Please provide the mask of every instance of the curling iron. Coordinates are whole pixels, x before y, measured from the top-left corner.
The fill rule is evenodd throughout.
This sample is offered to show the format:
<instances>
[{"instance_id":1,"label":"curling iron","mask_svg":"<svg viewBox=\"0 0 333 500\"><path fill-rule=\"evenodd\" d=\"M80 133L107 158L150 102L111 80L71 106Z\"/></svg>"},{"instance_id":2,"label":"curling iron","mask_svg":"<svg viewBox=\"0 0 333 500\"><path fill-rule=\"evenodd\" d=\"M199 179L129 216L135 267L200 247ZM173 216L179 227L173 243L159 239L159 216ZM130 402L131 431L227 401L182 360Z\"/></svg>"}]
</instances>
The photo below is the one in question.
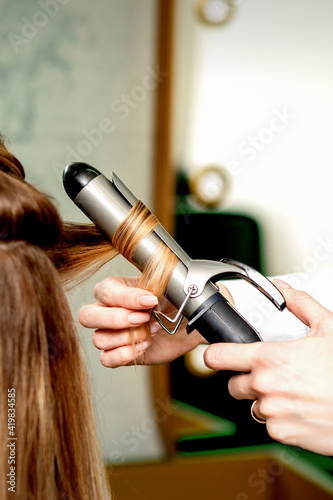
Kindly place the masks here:
<instances>
[{"instance_id":1,"label":"curling iron","mask_svg":"<svg viewBox=\"0 0 333 500\"><path fill-rule=\"evenodd\" d=\"M283 296L270 280L246 264L225 258L220 261L192 260L162 226L158 224L151 233L139 242L132 256L132 262L141 272L145 263L154 253L162 241L177 256L178 261L166 290L166 296L178 310L176 318L169 318L160 312L154 311L154 316L165 331L172 335L176 332L184 316L188 319L187 330L188 334L195 329L210 343L223 342L249 343L262 340L259 333L242 317L220 292L216 282L224 278L232 276L240 277L255 287L263 294L281 311L286 307ZM114 172L110 180L95 168L85 163L71 163L64 168L63 181L67 194L88 217L111 241L116 230L126 217L137 199ZM161 318L176 326L171 330Z\"/></svg>"}]
</instances>

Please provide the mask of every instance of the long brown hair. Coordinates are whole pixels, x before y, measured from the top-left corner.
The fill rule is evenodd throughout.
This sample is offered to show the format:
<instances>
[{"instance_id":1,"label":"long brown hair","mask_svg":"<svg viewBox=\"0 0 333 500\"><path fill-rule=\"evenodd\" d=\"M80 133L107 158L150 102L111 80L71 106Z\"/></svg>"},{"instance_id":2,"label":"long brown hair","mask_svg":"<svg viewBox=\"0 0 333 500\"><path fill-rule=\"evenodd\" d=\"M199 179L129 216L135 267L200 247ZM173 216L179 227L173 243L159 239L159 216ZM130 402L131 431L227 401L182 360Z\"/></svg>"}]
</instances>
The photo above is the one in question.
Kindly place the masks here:
<instances>
[{"instance_id":1,"label":"long brown hair","mask_svg":"<svg viewBox=\"0 0 333 500\"><path fill-rule=\"evenodd\" d=\"M0 413L0 495L1 499L12 498L15 490L15 498L27 500L49 500L70 499L98 500L110 497L104 467L98 447L91 406L85 368L72 316L56 269L44 249L57 245L62 233L62 223L51 201L44 195L25 182L23 167L0 143L0 327L1 334L0 351L0 388L1 392Z\"/></svg>"},{"instance_id":2,"label":"long brown hair","mask_svg":"<svg viewBox=\"0 0 333 500\"><path fill-rule=\"evenodd\" d=\"M110 495L96 437L85 367L81 356L78 338L63 287L68 288L89 276L119 252L130 260L137 243L154 229L159 222L140 201L136 204L116 232L112 243L91 224L66 223L61 220L51 200L24 180L24 169L18 160L6 149L0 136L0 323L2 338L0 344L0 388L1 392L0 413L0 477L11 479L7 445L12 437L15 457L15 491L17 498L27 500L57 499L104 500ZM144 270L140 286L151 291L160 298L164 294L172 272L178 260L163 242ZM0 484L0 495L2 499L10 498L9 483L2 480ZM10 424L9 415L14 418L13 435L5 431ZM149 324L139 330L149 336ZM9 410L9 404L18 406Z\"/></svg>"}]
</instances>

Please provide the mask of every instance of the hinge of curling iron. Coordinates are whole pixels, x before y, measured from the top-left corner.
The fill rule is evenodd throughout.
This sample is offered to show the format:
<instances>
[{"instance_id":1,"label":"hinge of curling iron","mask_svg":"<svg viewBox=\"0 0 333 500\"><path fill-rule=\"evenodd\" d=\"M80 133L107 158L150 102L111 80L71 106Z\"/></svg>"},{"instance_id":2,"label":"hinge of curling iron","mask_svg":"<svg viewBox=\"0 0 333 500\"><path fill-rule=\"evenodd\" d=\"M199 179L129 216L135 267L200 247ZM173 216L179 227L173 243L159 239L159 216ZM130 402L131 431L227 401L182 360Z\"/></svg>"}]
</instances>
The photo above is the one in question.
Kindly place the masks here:
<instances>
[{"instance_id":1,"label":"hinge of curling iron","mask_svg":"<svg viewBox=\"0 0 333 500\"><path fill-rule=\"evenodd\" d=\"M168 317L168 316L163 313L159 311L153 311L153 314L155 318L159 324L165 331L171 335L173 335L178 329L184 317L181 314L185 306L191 295L195 294L197 292L197 288L196 285L190 285L188 288L187 294L176 315L173 319ZM175 327L172 331L165 325L159 317L158 315L159 315L166 319L168 322L173 323L177 323Z\"/></svg>"}]
</instances>

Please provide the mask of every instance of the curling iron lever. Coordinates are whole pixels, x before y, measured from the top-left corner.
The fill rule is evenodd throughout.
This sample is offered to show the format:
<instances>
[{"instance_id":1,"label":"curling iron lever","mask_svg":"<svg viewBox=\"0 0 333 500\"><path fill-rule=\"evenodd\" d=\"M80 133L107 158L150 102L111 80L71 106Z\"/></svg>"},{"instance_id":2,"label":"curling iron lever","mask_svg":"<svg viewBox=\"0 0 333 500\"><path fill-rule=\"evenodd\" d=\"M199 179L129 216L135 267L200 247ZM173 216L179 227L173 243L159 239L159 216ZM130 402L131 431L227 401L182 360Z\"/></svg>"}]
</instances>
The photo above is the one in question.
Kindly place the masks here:
<instances>
[{"instance_id":1,"label":"curling iron lever","mask_svg":"<svg viewBox=\"0 0 333 500\"><path fill-rule=\"evenodd\" d=\"M178 263L169 282L166 294L168 298L179 310L175 318L171 320L160 313L155 313L156 318L168 333L175 333L182 319L181 314L189 319L187 327L189 333L196 328L209 342L253 342L261 340L258 333L232 306L219 292L215 282L225 277L236 275L254 286L270 300L279 310L283 310L285 306L284 298L276 287L265 277L249 266L240 262L228 259L217 262L205 260L192 260L160 224L150 234L139 242L133 254L132 262L141 271L146 263L163 241L179 259ZM93 167L84 163L71 163L65 168L63 179L66 192L73 201L107 236L111 241L118 227L126 217L137 199L122 181L113 172L110 180ZM169 321L178 323L172 332L162 323L158 315L163 316Z\"/></svg>"}]
</instances>

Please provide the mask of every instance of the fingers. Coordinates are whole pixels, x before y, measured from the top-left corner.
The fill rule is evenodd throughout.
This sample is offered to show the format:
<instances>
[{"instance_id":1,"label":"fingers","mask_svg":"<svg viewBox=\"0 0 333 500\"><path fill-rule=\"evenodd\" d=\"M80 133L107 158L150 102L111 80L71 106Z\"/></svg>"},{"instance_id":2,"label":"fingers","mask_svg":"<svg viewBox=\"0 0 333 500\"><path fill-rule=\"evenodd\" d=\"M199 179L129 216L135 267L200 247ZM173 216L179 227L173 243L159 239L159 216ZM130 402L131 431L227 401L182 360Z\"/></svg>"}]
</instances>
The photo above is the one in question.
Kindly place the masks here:
<instances>
[{"instance_id":1,"label":"fingers","mask_svg":"<svg viewBox=\"0 0 333 500\"><path fill-rule=\"evenodd\" d=\"M206 349L204 356L205 363L210 368L217 370L228 370L242 372L230 378L228 388L231 395L236 399L257 399L261 396L266 395L276 383L271 370L280 369L286 356L287 347L281 344L257 342L248 344L239 344L227 343L213 344Z\"/></svg>"},{"instance_id":2,"label":"fingers","mask_svg":"<svg viewBox=\"0 0 333 500\"><path fill-rule=\"evenodd\" d=\"M254 389L252 383L252 378L250 374L239 374L231 377L228 384L228 388L229 392L234 398L239 400L244 399L257 399L258 395Z\"/></svg>"},{"instance_id":3,"label":"fingers","mask_svg":"<svg viewBox=\"0 0 333 500\"><path fill-rule=\"evenodd\" d=\"M79 320L82 325L88 328L121 330L133 326L138 326L150 320L150 314L146 312L142 311L129 310L121 307L114 307L110 308L98 305L86 305L82 307L79 313Z\"/></svg>"},{"instance_id":4,"label":"fingers","mask_svg":"<svg viewBox=\"0 0 333 500\"><path fill-rule=\"evenodd\" d=\"M94 292L97 304L99 305L117 307L121 307L129 309L149 309L157 305L158 301L156 297L149 291L129 286L119 278L110 277L106 279L95 286Z\"/></svg>"},{"instance_id":5,"label":"fingers","mask_svg":"<svg viewBox=\"0 0 333 500\"><path fill-rule=\"evenodd\" d=\"M209 368L216 370L230 370L246 372L251 371L252 367L256 360L262 344L259 342L257 343L247 344L219 343L210 345L206 350L204 356L204 361Z\"/></svg>"},{"instance_id":6,"label":"fingers","mask_svg":"<svg viewBox=\"0 0 333 500\"><path fill-rule=\"evenodd\" d=\"M105 367L112 368L116 368L120 366L126 366L134 363L141 364L144 362L144 355L151 342L147 331L139 329L141 330L133 331L126 330L119 333L110 333L109 331L99 330L96 331L93 336L93 344L99 349L103 350L100 357L100 361Z\"/></svg>"},{"instance_id":7,"label":"fingers","mask_svg":"<svg viewBox=\"0 0 333 500\"><path fill-rule=\"evenodd\" d=\"M103 366L110 368L116 368L122 366L127 366L133 364L135 359L137 359L145 352L145 348L140 348L138 343L136 351L131 345L116 348L118 349L106 350L101 353L100 360Z\"/></svg>"},{"instance_id":8,"label":"fingers","mask_svg":"<svg viewBox=\"0 0 333 500\"><path fill-rule=\"evenodd\" d=\"M79 313L79 320L84 327L98 329L107 329L120 330L134 326L138 326L146 322L150 319L150 315L141 309L150 309L158 303L157 299L153 294L148 291L133 287L136 279L111 277L104 280L96 285L94 291L96 300L96 304L83 306Z\"/></svg>"},{"instance_id":9,"label":"fingers","mask_svg":"<svg viewBox=\"0 0 333 500\"><path fill-rule=\"evenodd\" d=\"M133 343L135 346L136 350L142 350L147 347L148 347L149 343L147 342L148 336L141 332L134 331L131 334L129 330L125 330L118 333L110 332L109 330L105 330L99 329L94 332L92 340L95 347L101 350L110 350L121 347L126 346L131 346L133 350Z\"/></svg>"},{"instance_id":10,"label":"fingers","mask_svg":"<svg viewBox=\"0 0 333 500\"><path fill-rule=\"evenodd\" d=\"M320 304L308 294L306 292L293 289L290 285L279 279L274 279L273 281L285 298L288 310L291 312L306 325L312 328L318 327L319 325L323 325L324 321L332 319L332 312L327 309Z\"/></svg>"}]
</instances>

